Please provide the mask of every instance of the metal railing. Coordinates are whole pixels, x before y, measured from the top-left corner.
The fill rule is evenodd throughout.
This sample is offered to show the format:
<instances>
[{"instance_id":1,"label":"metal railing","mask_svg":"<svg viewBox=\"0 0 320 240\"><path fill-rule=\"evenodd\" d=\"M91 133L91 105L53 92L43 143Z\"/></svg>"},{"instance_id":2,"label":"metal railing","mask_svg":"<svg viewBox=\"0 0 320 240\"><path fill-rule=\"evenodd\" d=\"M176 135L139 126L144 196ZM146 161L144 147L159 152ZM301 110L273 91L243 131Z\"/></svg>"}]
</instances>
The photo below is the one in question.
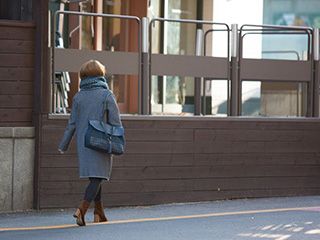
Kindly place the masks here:
<instances>
[{"instance_id":1,"label":"metal railing","mask_svg":"<svg viewBox=\"0 0 320 240\"><path fill-rule=\"evenodd\" d=\"M308 27L274 26L276 25L259 25L245 24L240 27L239 32L238 65L237 63L238 71L237 75L238 81L238 94L237 98L238 106L237 115L241 115L242 110L242 80L249 80L269 82L275 81L296 82L304 82L308 84L308 89L306 109L306 116L313 116L313 89L314 79L312 75L314 70L312 41L313 33L313 29ZM307 36L307 61L285 61L285 60L274 62L276 61L261 59L255 61L251 59L247 59L243 57L243 46L244 38L249 34L287 34L291 35L302 34ZM266 74L261 70L270 68L270 72ZM257 73L256 69L260 69L261 73ZM303 78L299 78L299 76L303 75L305 76ZM248 66L252 66L250 70Z\"/></svg>"},{"instance_id":2,"label":"metal railing","mask_svg":"<svg viewBox=\"0 0 320 240\"><path fill-rule=\"evenodd\" d=\"M228 43L229 41L229 26L224 23L219 23L211 21L198 20L184 19L173 19L159 18L155 18L150 21L149 28L149 52L148 50L149 58L149 84L151 81L152 75L174 75L172 69L166 64L167 68L162 68L162 70L155 65L163 64L167 61L170 63L177 62L181 61L181 65L175 65L176 71L176 75L182 76L189 76L194 77L194 115L200 115L201 111L201 102L202 97L201 90L202 90L201 85L203 85L203 77L209 77L213 78L216 77L214 71L219 72L218 76L219 75L224 75L223 78L229 79L229 47L227 48L228 57L224 59L225 61L221 63L221 59L205 56L202 54L203 42L203 36L201 37L199 32L200 31L195 31L199 34L197 35L196 39L201 39L196 42L196 52L195 56L188 56L174 55L166 54L162 56L152 53L152 28L155 22L164 22L192 24L197 26L197 30L199 26L207 25L216 26L221 26L225 27L228 37ZM210 68L203 69L203 65L199 64L195 64L184 69L182 66L188 62L183 62L183 60L189 60L188 64L194 63L201 60L213 63ZM224 71L218 68L225 63L225 74L222 72ZM215 68L214 60L218 65L219 67ZM201 70L207 70L203 71L203 75L200 74ZM157 61L152 61L154 57ZM162 104L166 104L163 101ZM177 69L179 66L179 70ZM149 109L150 112L150 106Z\"/></svg>"},{"instance_id":3,"label":"metal railing","mask_svg":"<svg viewBox=\"0 0 320 240\"><path fill-rule=\"evenodd\" d=\"M96 17L115 18L135 21L138 25L138 50L137 55L132 56L126 55L121 58L117 55L111 55L110 58L118 59L130 59L134 61L134 66L131 71L136 71L139 79L138 82L138 109L139 114L151 114L151 79L153 75L160 76L170 75L173 76L189 76L194 78L195 87L194 96L195 115L201 115L201 104L205 113L205 82L214 79L224 79L228 81L227 90L228 115L235 116L241 115L241 107L242 101L241 97L242 85L242 80L266 81L304 82L308 84L308 89L307 116L319 116L319 58L319 30L315 31L311 28L305 27L296 27L265 25L252 25L246 24L241 26L238 31L237 25L232 25L231 30L228 24L210 21L183 19L175 19L155 18L150 21L146 18L141 19L135 16L89 13L66 11L57 11L54 15L52 34L52 87L54 87L55 71L70 71L66 69L58 69L55 67L62 64L57 64L56 53L60 53L55 46L55 39L56 22L57 16L61 14ZM278 60L275 62L269 59L249 59L243 58L243 44L245 37L250 34L302 34L307 36L307 50L308 56L306 61L301 61L297 52L284 50L287 53L292 53L298 55L297 60ZM168 22L197 25L197 31L196 54L192 56L184 55L158 54L152 52L152 28L157 21L161 23ZM227 36L227 56L222 58L207 56L206 51L208 34L218 31L226 32ZM213 28L206 31L203 38L203 30L198 26L209 25ZM91 57L98 58L102 56L95 51L93 51ZM216 29L215 26L223 27L223 29ZM286 72L289 68L293 72ZM112 69L108 67L113 74ZM267 72L265 67L269 68ZM54 110L53 104L51 109Z\"/></svg>"},{"instance_id":4,"label":"metal railing","mask_svg":"<svg viewBox=\"0 0 320 240\"><path fill-rule=\"evenodd\" d=\"M138 25L138 49L136 62L137 66L138 82L138 96L142 95L141 94L141 57L141 23L141 19L135 16L124 15L108 14L92 13L69 11L56 11L53 17L53 26L51 30L51 34L52 38L51 40L52 56L51 66L52 72L52 93L55 85L55 73L58 71L71 71L72 68L77 73L82 63L84 63L84 60L89 60L93 58L100 60L101 58L106 60L107 56L95 53L88 54L88 56L83 55L80 63L78 58L74 59L77 63L72 62L73 65L68 68L68 64L71 64L71 62L68 63L64 62L59 64L60 68L63 64L67 65L61 69L56 69L57 65L56 56L56 47L55 43L56 39L55 34L57 28L56 23L57 16L62 14L65 15L72 15L93 17L97 17L117 19L128 20L135 21ZM119 59L125 59L125 55L130 53L121 53L117 55L117 52L108 52L108 55L115 56ZM51 103L52 112L56 111L55 110L54 101L54 94L52 94ZM119 75L124 71L126 66L122 63L121 69L117 69ZM142 114L141 107L141 100L139 96L138 103L138 112ZM78 54L74 50L79 51L82 50L74 49L73 50L65 54L70 56L74 54ZM128 72L131 72L135 73L135 66L130 66ZM113 74L116 74L112 70L108 64L108 69L110 69ZM136 57L131 54L130 59L134 59ZM65 60L63 57L59 59L60 61ZM63 51L61 48L59 51ZM76 55L78 57L81 55Z\"/></svg>"}]
</instances>

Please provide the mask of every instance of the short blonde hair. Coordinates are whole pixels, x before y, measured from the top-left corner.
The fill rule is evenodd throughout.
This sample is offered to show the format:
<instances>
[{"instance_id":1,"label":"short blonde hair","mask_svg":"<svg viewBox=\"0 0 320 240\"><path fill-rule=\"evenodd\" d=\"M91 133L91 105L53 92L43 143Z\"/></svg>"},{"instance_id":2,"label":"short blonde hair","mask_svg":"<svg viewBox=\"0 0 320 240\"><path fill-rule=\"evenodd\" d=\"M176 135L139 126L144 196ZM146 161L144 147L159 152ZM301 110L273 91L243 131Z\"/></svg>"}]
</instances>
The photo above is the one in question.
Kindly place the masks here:
<instances>
[{"instance_id":1,"label":"short blonde hair","mask_svg":"<svg viewBox=\"0 0 320 240\"><path fill-rule=\"evenodd\" d=\"M106 69L104 65L100 62L96 60L89 60L81 66L80 71L80 78L83 79L87 77L101 76L105 76L106 72Z\"/></svg>"}]
</instances>

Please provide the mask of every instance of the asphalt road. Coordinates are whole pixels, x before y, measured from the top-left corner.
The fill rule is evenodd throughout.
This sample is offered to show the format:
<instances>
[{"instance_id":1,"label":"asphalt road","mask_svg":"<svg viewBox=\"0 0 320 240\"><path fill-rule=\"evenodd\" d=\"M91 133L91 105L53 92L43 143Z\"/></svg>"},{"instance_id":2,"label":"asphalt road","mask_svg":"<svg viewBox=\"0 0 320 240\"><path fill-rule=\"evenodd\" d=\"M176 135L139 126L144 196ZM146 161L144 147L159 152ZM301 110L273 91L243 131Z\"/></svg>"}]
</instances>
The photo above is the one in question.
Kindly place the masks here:
<instances>
[{"instance_id":1,"label":"asphalt road","mask_svg":"<svg viewBox=\"0 0 320 240\"><path fill-rule=\"evenodd\" d=\"M109 239L114 240L155 240L159 239L178 240L210 240L255 240L259 239L284 240L320 240L320 195L312 197L275 198L208 202L162 205L147 207L114 208L106 210L110 222L99 224L90 224L93 218L91 209L86 218L89 226L83 227L76 226L72 217L73 210L35 211L20 213L0 214L0 240L9 240L24 239L40 240L49 239L60 240L64 239L87 240Z\"/></svg>"}]
</instances>

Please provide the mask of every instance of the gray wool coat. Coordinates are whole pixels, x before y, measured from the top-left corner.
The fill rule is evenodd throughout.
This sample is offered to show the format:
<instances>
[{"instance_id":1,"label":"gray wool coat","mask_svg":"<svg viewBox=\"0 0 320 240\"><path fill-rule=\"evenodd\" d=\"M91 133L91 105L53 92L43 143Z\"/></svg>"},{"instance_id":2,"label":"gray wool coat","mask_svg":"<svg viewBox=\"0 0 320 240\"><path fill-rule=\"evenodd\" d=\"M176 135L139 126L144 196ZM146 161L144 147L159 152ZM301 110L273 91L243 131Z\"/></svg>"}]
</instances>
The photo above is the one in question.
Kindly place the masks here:
<instances>
[{"instance_id":1,"label":"gray wool coat","mask_svg":"<svg viewBox=\"0 0 320 240\"><path fill-rule=\"evenodd\" d=\"M88 120L103 120L105 110L104 103L107 101L109 113L108 118L108 122L113 125L121 125L119 110L114 96L110 90L102 88L92 88L94 89L82 90L80 91L74 96L72 109L69 121L66 128L62 139L58 147L61 151L66 151L75 132L76 136L76 141L79 166L79 174L80 178L97 177L110 180L112 168L112 155L92 150L84 146L85 135L88 125Z\"/></svg>"}]
</instances>

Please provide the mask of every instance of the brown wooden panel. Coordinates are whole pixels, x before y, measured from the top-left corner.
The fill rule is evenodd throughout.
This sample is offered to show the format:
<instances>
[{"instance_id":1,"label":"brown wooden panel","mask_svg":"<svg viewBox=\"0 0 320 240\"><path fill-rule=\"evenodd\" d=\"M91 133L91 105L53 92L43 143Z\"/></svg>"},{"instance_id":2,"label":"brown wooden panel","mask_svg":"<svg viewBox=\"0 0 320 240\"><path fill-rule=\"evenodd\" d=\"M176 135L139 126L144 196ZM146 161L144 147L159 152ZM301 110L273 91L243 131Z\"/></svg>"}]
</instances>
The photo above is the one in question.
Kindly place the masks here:
<instances>
[{"instance_id":1,"label":"brown wooden panel","mask_svg":"<svg viewBox=\"0 0 320 240\"><path fill-rule=\"evenodd\" d=\"M34 125L32 121L31 120L27 120L25 121L20 121L16 122L12 121L6 122L2 122L0 121L1 128L2 127L34 127Z\"/></svg>"},{"instance_id":2,"label":"brown wooden panel","mask_svg":"<svg viewBox=\"0 0 320 240\"><path fill-rule=\"evenodd\" d=\"M230 191L239 189L244 190L275 189L301 188L307 185L310 188L320 188L320 180L316 177L289 177L285 178L281 177L260 177L258 178L236 178L232 179L228 178L198 179L183 179L175 180L169 179L141 181L143 180L131 181L122 181L112 180L108 183L104 184L102 190L105 194L118 193L136 193L155 192L159 192L196 191L224 191L228 190ZM42 186L42 190L48 194L83 194L88 181L71 181L69 182L48 182Z\"/></svg>"},{"instance_id":3,"label":"brown wooden panel","mask_svg":"<svg viewBox=\"0 0 320 240\"><path fill-rule=\"evenodd\" d=\"M281 166L253 166L238 165L234 166L196 166L190 167L186 166L170 167L148 167L114 168L112 175L113 180L123 180L146 179L183 179L220 178L231 177L229 178L248 177L284 177L288 176L293 177L316 176L320 177L320 166L287 166L289 165ZM40 177L40 181L76 181L79 177L77 168L43 168Z\"/></svg>"},{"instance_id":4,"label":"brown wooden panel","mask_svg":"<svg viewBox=\"0 0 320 240\"><path fill-rule=\"evenodd\" d=\"M307 82L311 81L312 77L311 68L311 62L309 61L280 60L260 59L241 59L241 72L240 74L241 80L255 80L259 81L268 80L268 81L275 80L273 81Z\"/></svg>"},{"instance_id":5,"label":"brown wooden panel","mask_svg":"<svg viewBox=\"0 0 320 240\"><path fill-rule=\"evenodd\" d=\"M124 124L126 128L135 129L147 129L151 128L156 129L165 129L172 128L177 129L181 128L188 129L225 129L232 130L241 129L254 130L258 128L266 130L308 130L320 130L320 125L314 124L320 121L319 119L297 118L263 118L229 117L225 118L207 117L168 117L146 116L138 116L134 121L135 117L128 118L124 115Z\"/></svg>"},{"instance_id":6,"label":"brown wooden panel","mask_svg":"<svg viewBox=\"0 0 320 240\"><path fill-rule=\"evenodd\" d=\"M152 193L116 193L103 195L103 199L105 207L114 206L150 205L168 203L185 202L208 201L227 199L248 198L262 197L287 196L320 195L320 188L305 188L303 189L295 188L284 191L281 189L248 190L246 191L241 190L233 191L201 191L193 192L195 191L185 192L168 192L164 193L160 192ZM42 192L40 203L40 208L60 208L60 206L71 207L76 207L83 198L83 194L73 194L49 195Z\"/></svg>"},{"instance_id":7,"label":"brown wooden panel","mask_svg":"<svg viewBox=\"0 0 320 240\"><path fill-rule=\"evenodd\" d=\"M194 155L194 165L212 166L227 165L237 165L241 164L246 165L318 165L320 162L320 156L315 153L293 153L289 152L279 153L268 152L248 153L235 153L225 152L223 153L211 153L213 154L198 153Z\"/></svg>"},{"instance_id":8,"label":"brown wooden panel","mask_svg":"<svg viewBox=\"0 0 320 240\"><path fill-rule=\"evenodd\" d=\"M0 66L5 67L33 67L34 65L34 55L32 54L8 54L0 53Z\"/></svg>"},{"instance_id":9,"label":"brown wooden panel","mask_svg":"<svg viewBox=\"0 0 320 240\"><path fill-rule=\"evenodd\" d=\"M134 141L127 141L126 148L126 153L192 153L194 144L191 142L184 142L162 141L146 142L138 141L140 142ZM62 138L65 127L59 128L44 128L44 137L42 143L42 153L56 153L57 149L56 147L61 139ZM73 145L69 153L75 153L75 148Z\"/></svg>"},{"instance_id":10,"label":"brown wooden panel","mask_svg":"<svg viewBox=\"0 0 320 240\"><path fill-rule=\"evenodd\" d=\"M8 123L12 122L13 124L16 122L31 122L32 120L32 109L0 109L0 122L2 126L2 123Z\"/></svg>"},{"instance_id":11,"label":"brown wooden panel","mask_svg":"<svg viewBox=\"0 0 320 240\"><path fill-rule=\"evenodd\" d=\"M247 131L260 129L261 130L275 130L273 131L285 130L292 131L299 130L303 131L308 130L320 130L320 125L316 124L320 121L315 118L262 118L230 117L226 118L206 117L199 117L195 116L189 117L153 116L131 116L125 115L121 118L126 129L168 129L190 129L230 130L234 131L239 130ZM43 119L46 124L60 125L64 122L66 123L69 116L54 115L50 115L49 120L46 115Z\"/></svg>"},{"instance_id":12,"label":"brown wooden panel","mask_svg":"<svg viewBox=\"0 0 320 240\"><path fill-rule=\"evenodd\" d=\"M62 139L65 128L66 127L63 127L59 128L54 128L44 129L43 131L41 145L41 152L44 154L49 153L53 154L57 154L57 147ZM76 154L75 138L76 137L73 137L68 150L68 154Z\"/></svg>"},{"instance_id":13,"label":"brown wooden panel","mask_svg":"<svg viewBox=\"0 0 320 240\"><path fill-rule=\"evenodd\" d=\"M206 154L202 153L196 154L161 154L157 153L151 154L131 154L127 153L121 156L114 156L113 166L117 168L125 167L162 166L162 167L169 166L208 166L242 165L318 165L320 162L320 155L313 153L250 153L220 153ZM69 151L65 154L61 155L57 153L56 155L43 155L41 162L41 167L52 168L74 168L78 167L77 155L75 153L71 154Z\"/></svg>"},{"instance_id":14,"label":"brown wooden panel","mask_svg":"<svg viewBox=\"0 0 320 240\"><path fill-rule=\"evenodd\" d=\"M157 153L151 154L133 154L127 153L121 156L114 156L113 167L121 167L154 166L192 166L194 161L193 155L189 154L161 154ZM41 160L41 167L48 167L46 168L55 167L53 168L60 167L78 167L77 155L72 153L71 155L69 151L65 154L61 155L60 154L54 155L43 155L43 158Z\"/></svg>"},{"instance_id":15,"label":"brown wooden panel","mask_svg":"<svg viewBox=\"0 0 320 240\"><path fill-rule=\"evenodd\" d=\"M239 130L237 129L223 130L219 129L213 130L207 129L195 130L195 141L199 142L218 141L280 141L293 142L297 142L301 141L304 136L305 131L301 130L289 130L291 131L286 130L282 131L276 130L262 131L258 127L254 130L248 129Z\"/></svg>"},{"instance_id":16,"label":"brown wooden panel","mask_svg":"<svg viewBox=\"0 0 320 240\"><path fill-rule=\"evenodd\" d=\"M33 68L17 67L8 67L0 66L0 82L3 81L15 80L16 81L33 81L34 77L34 70Z\"/></svg>"},{"instance_id":17,"label":"brown wooden panel","mask_svg":"<svg viewBox=\"0 0 320 240\"><path fill-rule=\"evenodd\" d=\"M1 40L0 38L0 53L10 53L29 54L33 54L34 52L34 41L16 40Z\"/></svg>"},{"instance_id":18,"label":"brown wooden panel","mask_svg":"<svg viewBox=\"0 0 320 240\"><path fill-rule=\"evenodd\" d=\"M23 108L32 108L33 98L33 96L31 95L0 95L0 107L1 109L14 108L20 109Z\"/></svg>"},{"instance_id":19,"label":"brown wooden panel","mask_svg":"<svg viewBox=\"0 0 320 240\"><path fill-rule=\"evenodd\" d=\"M107 206L143 205L174 202L212 200L231 198L303 195L320 193L320 150L318 146L320 139L319 133L320 129L320 119L260 119L228 118L221 119L209 118L164 118L142 117L123 119L126 130L128 142L128 152L122 156L115 158L111 184L105 184L103 196ZM41 207L61 207L76 206L83 197L83 192L87 181L79 180L75 147L74 142L66 155L58 155L56 148L67 122L67 118L56 120L43 116L42 149L40 176ZM67 198L61 202L59 198Z\"/></svg>"},{"instance_id":20,"label":"brown wooden panel","mask_svg":"<svg viewBox=\"0 0 320 240\"><path fill-rule=\"evenodd\" d=\"M127 138L125 138L129 141L184 141L188 142L193 141L193 130L179 129L164 129L160 130L154 129L127 129L126 132Z\"/></svg>"},{"instance_id":21,"label":"brown wooden panel","mask_svg":"<svg viewBox=\"0 0 320 240\"><path fill-rule=\"evenodd\" d=\"M229 66L227 58L210 57L204 56L170 55L156 54L152 54L151 59L151 74L154 75L180 76L205 77L209 77L217 79L227 79L228 77Z\"/></svg>"},{"instance_id":22,"label":"brown wooden panel","mask_svg":"<svg viewBox=\"0 0 320 240\"><path fill-rule=\"evenodd\" d=\"M12 94L12 95L16 94L33 95L33 82L15 81L1 81L0 95Z\"/></svg>"},{"instance_id":23,"label":"brown wooden panel","mask_svg":"<svg viewBox=\"0 0 320 240\"><path fill-rule=\"evenodd\" d=\"M100 51L96 51L84 49L80 50L76 49L63 49L55 48L54 57L55 71L63 71L78 72L82 64L89 60L94 59L101 61L107 68L109 73L116 74L124 74L137 75L139 72L139 57L138 53L132 52L120 52Z\"/></svg>"},{"instance_id":24,"label":"brown wooden panel","mask_svg":"<svg viewBox=\"0 0 320 240\"><path fill-rule=\"evenodd\" d=\"M7 26L1 25L0 26L0 39L15 40L33 40L34 38L34 33L35 29L34 24L29 24L22 26L17 25L19 24L11 24L11 27L8 23Z\"/></svg>"}]
</instances>

